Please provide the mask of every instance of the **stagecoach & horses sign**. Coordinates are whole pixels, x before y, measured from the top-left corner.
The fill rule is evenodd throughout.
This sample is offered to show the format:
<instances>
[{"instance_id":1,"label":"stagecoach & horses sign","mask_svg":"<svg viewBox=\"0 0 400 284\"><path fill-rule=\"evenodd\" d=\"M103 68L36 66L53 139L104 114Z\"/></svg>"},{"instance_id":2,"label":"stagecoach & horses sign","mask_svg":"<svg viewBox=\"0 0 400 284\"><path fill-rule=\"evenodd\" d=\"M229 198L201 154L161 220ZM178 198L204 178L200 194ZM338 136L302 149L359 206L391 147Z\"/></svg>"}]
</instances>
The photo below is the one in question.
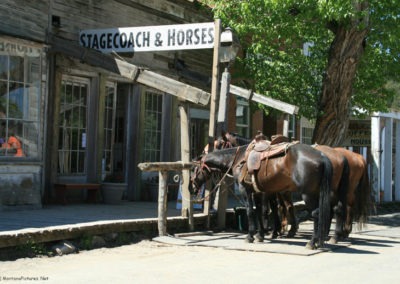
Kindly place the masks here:
<instances>
[{"instance_id":1,"label":"stagecoach & horses sign","mask_svg":"<svg viewBox=\"0 0 400 284\"><path fill-rule=\"evenodd\" d=\"M140 27L135 27L115 28L88 30L82 30L79 35L79 41L81 46L98 50L105 53L116 52L136 52L159 51L175 50L196 49L209 49L214 47L214 22L208 23L183 24L175 25L148 26Z\"/></svg>"}]
</instances>

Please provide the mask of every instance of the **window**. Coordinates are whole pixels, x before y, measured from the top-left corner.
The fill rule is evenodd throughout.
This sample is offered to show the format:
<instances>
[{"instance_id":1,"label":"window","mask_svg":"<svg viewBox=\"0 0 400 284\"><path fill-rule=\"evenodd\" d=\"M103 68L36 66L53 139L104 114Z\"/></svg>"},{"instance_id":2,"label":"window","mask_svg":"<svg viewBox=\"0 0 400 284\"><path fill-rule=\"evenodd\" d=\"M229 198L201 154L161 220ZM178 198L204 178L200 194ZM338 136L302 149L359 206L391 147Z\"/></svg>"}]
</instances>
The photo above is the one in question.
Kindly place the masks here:
<instances>
[{"instance_id":1,"label":"window","mask_svg":"<svg viewBox=\"0 0 400 284\"><path fill-rule=\"evenodd\" d=\"M162 115L162 94L158 93L155 91L146 90L145 95L145 114L144 123L145 121L144 130L144 161L149 162L155 162L160 160L161 146L161 137Z\"/></svg>"},{"instance_id":2,"label":"window","mask_svg":"<svg viewBox=\"0 0 400 284\"><path fill-rule=\"evenodd\" d=\"M87 171L85 170L86 154L86 149L87 105L87 101L89 90L89 80L72 77L64 77L62 81L60 104L59 127L59 140L58 155L59 159L58 170L59 174L83 174Z\"/></svg>"},{"instance_id":3,"label":"window","mask_svg":"<svg viewBox=\"0 0 400 284\"><path fill-rule=\"evenodd\" d=\"M104 141L103 164L103 175L111 174L113 170L112 168L113 164L113 150L112 152L114 141L115 118L116 102L116 88L115 84L108 84L106 87L105 108L104 111Z\"/></svg>"},{"instance_id":4,"label":"window","mask_svg":"<svg viewBox=\"0 0 400 284\"><path fill-rule=\"evenodd\" d=\"M296 135L296 117L293 115L289 115L289 120L288 133L288 137L291 139L295 139Z\"/></svg>"},{"instance_id":5,"label":"window","mask_svg":"<svg viewBox=\"0 0 400 284\"><path fill-rule=\"evenodd\" d=\"M305 118L303 116L300 120L301 133L300 142L302 143L311 145L312 144L312 140L314 128L314 124Z\"/></svg>"},{"instance_id":6,"label":"window","mask_svg":"<svg viewBox=\"0 0 400 284\"><path fill-rule=\"evenodd\" d=\"M0 157L24 157L39 158L39 148L38 150L41 107L41 54L39 49L31 48L26 53L19 53L20 50L28 50L21 48L17 43L18 49L11 50L9 54L2 53L0 56L0 143L1 147L0 152ZM16 54L13 54L14 50Z\"/></svg>"},{"instance_id":7,"label":"window","mask_svg":"<svg viewBox=\"0 0 400 284\"><path fill-rule=\"evenodd\" d=\"M241 98L237 98L236 115L236 130L239 135L245 137L249 137L249 131L250 125L249 121L250 119L249 112L250 114L249 108L249 104L245 99Z\"/></svg>"}]
</instances>

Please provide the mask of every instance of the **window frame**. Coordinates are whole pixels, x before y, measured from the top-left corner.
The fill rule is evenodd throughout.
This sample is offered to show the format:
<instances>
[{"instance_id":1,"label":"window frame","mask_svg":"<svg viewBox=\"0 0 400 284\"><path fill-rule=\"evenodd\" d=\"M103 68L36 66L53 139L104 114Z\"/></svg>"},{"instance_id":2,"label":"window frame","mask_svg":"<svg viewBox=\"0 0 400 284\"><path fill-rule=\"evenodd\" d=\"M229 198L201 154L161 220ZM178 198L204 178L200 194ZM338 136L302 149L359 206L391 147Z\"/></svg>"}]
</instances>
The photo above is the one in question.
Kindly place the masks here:
<instances>
[{"instance_id":1,"label":"window frame","mask_svg":"<svg viewBox=\"0 0 400 284\"><path fill-rule=\"evenodd\" d=\"M249 102L242 98L238 97L236 99L236 107L235 111L236 117L236 132L240 134L241 136L245 137L249 137L250 135L250 106ZM245 109L244 111L245 115L243 115L244 119L248 123L238 123L237 116L237 112L239 107L243 107ZM245 130L243 131L245 132L241 131L240 130Z\"/></svg>"},{"instance_id":2,"label":"window frame","mask_svg":"<svg viewBox=\"0 0 400 284\"><path fill-rule=\"evenodd\" d=\"M62 95L64 82L72 83L71 87L74 91L74 84L77 84L81 89L84 84L86 87L86 98L85 111L84 127L71 125L65 129L61 126L60 116L57 117L59 134L59 143L57 148L58 156L57 174L60 176L83 176L87 174L87 148L85 143L87 143L88 123L88 114L90 99L91 82L89 78L80 77L63 74L61 82L60 104L60 114L61 116L63 103L62 100ZM78 134L75 140L73 134L71 135L69 149L65 150L59 147L64 139L64 130L68 129L73 130L78 130ZM76 170L72 172L68 159L72 160L72 154L76 153ZM80 117L81 104L74 104L71 99L71 103L67 104L73 108L78 107L78 113ZM63 157L64 162L66 162L67 171L61 169L61 164L60 157ZM69 153L71 154L65 160L65 153ZM83 164L79 167L79 161L83 159ZM76 149L73 149L73 143L76 142ZM80 99L82 93L80 88ZM83 157L80 156L81 153Z\"/></svg>"},{"instance_id":3,"label":"window frame","mask_svg":"<svg viewBox=\"0 0 400 284\"><path fill-rule=\"evenodd\" d=\"M5 92L2 97L5 95L4 102L4 110L3 115L0 119L2 130L1 137L4 133L3 142L0 158L2 161L9 160L38 160L42 158L41 148L42 134L42 124L43 114L42 108L43 104L42 79L44 67L44 55L41 48L30 46L17 42L12 43L22 47L15 50L7 51L2 51L0 55L6 63L6 67L3 73L7 75L0 78L0 84L5 86ZM17 156L15 150L10 151L6 143L9 139L13 127L15 132L15 136L21 142L22 156ZM21 115L13 117L10 113L11 109L10 104L15 104L17 110L21 111ZM13 58L17 58L22 64L18 65L24 69L12 70L12 66ZM12 78L11 72L17 71L19 78ZM20 88L11 90L12 86L21 86ZM19 93L17 89L22 89ZM20 108L16 105L20 104ZM1 42L4 39L0 38ZM14 94L10 93L17 92Z\"/></svg>"}]
</instances>

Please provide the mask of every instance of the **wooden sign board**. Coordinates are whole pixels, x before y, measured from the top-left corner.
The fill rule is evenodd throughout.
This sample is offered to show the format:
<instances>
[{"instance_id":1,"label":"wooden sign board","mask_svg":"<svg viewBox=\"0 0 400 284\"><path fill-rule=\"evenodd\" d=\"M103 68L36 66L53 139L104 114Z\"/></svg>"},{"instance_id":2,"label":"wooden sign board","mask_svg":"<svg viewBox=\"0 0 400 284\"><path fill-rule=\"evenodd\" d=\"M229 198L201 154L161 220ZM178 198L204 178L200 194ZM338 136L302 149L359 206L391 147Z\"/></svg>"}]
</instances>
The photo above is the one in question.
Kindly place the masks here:
<instances>
[{"instance_id":1,"label":"wooden sign board","mask_svg":"<svg viewBox=\"0 0 400 284\"><path fill-rule=\"evenodd\" d=\"M351 146L356 147L367 147L371 146L371 124L369 120L351 120L349 126L345 141L344 142L342 146L346 146L347 147Z\"/></svg>"},{"instance_id":2,"label":"wooden sign board","mask_svg":"<svg viewBox=\"0 0 400 284\"><path fill-rule=\"evenodd\" d=\"M199 49L210 49L214 47L214 22L207 23L184 24L176 25L165 25L137 27L127 27L102 29L82 30L79 35L79 42L81 46L98 50L104 53L119 52L138 52L159 51L176 50Z\"/></svg>"}]
</instances>

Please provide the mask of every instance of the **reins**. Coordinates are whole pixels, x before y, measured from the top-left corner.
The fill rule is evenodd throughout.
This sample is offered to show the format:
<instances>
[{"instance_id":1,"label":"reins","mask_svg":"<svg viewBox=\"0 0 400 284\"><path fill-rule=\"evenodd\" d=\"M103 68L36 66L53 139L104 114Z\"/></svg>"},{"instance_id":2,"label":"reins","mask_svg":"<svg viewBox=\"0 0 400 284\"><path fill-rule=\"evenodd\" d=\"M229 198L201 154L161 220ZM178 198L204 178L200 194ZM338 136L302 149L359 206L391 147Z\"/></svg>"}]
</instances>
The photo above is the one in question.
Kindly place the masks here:
<instances>
[{"instance_id":1,"label":"reins","mask_svg":"<svg viewBox=\"0 0 400 284\"><path fill-rule=\"evenodd\" d=\"M198 198L194 200L190 200L193 201L200 202L206 200L218 189L219 189L222 183L225 179L228 174L232 168L235 162L238 155L239 149L239 147L238 147L235 154L234 158L231 164L228 169L221 178L220 180L209 193L208 195L202 198ZM206 168L211 172L210 168L207 166L205 162L203 162L202 168L204 164ZM200 190L197 196L197 198L200 193L202 192Z\"/></svg>"}]
</instances>

